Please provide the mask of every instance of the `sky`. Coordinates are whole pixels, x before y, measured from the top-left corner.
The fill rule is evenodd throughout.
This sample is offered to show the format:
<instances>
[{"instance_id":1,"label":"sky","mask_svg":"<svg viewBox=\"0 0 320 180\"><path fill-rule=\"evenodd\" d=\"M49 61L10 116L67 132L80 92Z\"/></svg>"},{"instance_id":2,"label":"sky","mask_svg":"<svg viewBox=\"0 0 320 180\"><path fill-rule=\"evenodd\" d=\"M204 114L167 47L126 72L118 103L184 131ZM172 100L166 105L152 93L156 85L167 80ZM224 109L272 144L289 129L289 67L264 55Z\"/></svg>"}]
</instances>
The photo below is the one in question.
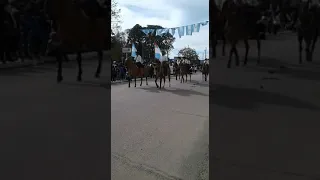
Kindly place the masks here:
<instances>
[{"instance_id":1,"label":"sky","mask_svg":"<svg viewBox=\"0 0 320 180\"><path fill-rule=\"evenodd\" d=\"M200 22L209 20L209 0L173 0L175 1L169 0L116 0L121 11L121 28L124 32L124 30L132 28L134 25L139 24L142 26L151 25L159 25L165 28L171 28L194 24ZM180 39L177 35L177 29L175 34L176 40L173 45L174 49L169 53L169 58L172 58L177 55L179 50L185 47L189 47L195 49L199 55L200 60L205 58L204 53L206 48L206 57L209 58L209 25L201 27L200 32L196 32L191 36L182 36Z\"/></svg>"}]
</instances>

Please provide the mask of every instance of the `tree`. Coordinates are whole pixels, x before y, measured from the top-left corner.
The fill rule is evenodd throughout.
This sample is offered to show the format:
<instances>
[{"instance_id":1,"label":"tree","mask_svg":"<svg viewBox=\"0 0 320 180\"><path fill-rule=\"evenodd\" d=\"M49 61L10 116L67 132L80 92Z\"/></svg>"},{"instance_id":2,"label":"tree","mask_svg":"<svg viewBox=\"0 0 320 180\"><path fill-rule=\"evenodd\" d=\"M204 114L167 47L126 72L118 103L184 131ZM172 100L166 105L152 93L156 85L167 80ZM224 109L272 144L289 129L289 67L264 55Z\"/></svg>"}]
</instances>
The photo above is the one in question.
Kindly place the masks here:
<instances>
[{"instance_id":1,"label":"tree","mask_svg":"<svg viewBox=\"0 0 320 180\"><path fill-rule=\"evenodd\" d=\"M123 32L119 32L113 36L111 41L112 41L111 55L112 59L117 61L121 61L122 57L122 48L125 47L126 43L125 38L125 33Z\"/></svg>"},{"instance_id":2,"label":"tree","mask_svg":"<svg viewBox=\"0 0 320 180\"><path fill-rule=\"evenodd\" d=\"M112 0L111 3L111 24L112 34L117 34L115 33L120 32L121 26L120 27L121 21L121 15L120 17L121 10L118 6L118 2L116 0Z\"/></svg>"},{"instance_id":3,"label":"tree","mask_svg":"<svg viewBox=\"0 0 320 180\"><path fill-rule=\"evenodd\" d=\"M156 36L156 32L151 33L147 35L140 30L145 29L162 29L164 28L158 25L148 25L147 27L143 27L138 24L129 30L128 35L128 39L127 43L130 44L134 43L136 48L137 48L137 54L141 55L145 60L150 60L154 58L154 42L158 45L161 50L163 55L165 55L171 51L174 47L173 48L173 43L176 39L169 33L164 34L160 36Z\"/></svg>"},{"instance_id":4,"label":"tree","mask_svg":"<svg viewBox=\"0 0 320 180\"><path fill-rule=\"evenodd\" d=\"M184 48L180 50L179 49L178 55L184 57L189 60L192 61L198 61L199 59L198 55L195 49L189 48L190 47L186 47Z\"/></svg>"}]
</instances>

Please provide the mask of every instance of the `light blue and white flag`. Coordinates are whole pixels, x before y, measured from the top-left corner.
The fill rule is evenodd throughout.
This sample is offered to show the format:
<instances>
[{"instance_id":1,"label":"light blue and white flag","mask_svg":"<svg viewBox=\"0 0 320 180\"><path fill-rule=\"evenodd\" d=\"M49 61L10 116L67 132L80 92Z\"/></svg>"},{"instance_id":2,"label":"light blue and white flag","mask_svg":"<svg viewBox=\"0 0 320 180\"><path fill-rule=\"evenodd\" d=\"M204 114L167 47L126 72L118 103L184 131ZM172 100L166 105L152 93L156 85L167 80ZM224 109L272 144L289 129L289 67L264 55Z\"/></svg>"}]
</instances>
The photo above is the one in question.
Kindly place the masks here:
<instances>
[{"instance_id":1,"label":"light blue and white flag","mask_svg":"<svg viewBox=\"0 0 320 180\"><path fill-rule=\"evenodd\" d=\"M137 50L134 44L132 44L131 56L135 58L137 57L137 53L136 55Z\"/></svg>"},{"instance_id":2,"label":"light blue and white flag","mask_svg":"<svg viewBox=\"0 0 320 180\"><path fill-rule=\"evenodd\" d=\"M147 35L149 34L150 30L148 29L141 29L141 31Z\"/></svg>"},{"instance_id":3,"label":"light blue and white flag","mask_svg":"<svg viewBox=\"0 0 320 180\"><path fill-rule=\"evenodd\" d=\"M193 25L190 25L186 26L186 35L190 35L191 36L194 30L193 27Z\"/></svg>"},{"instance_id":4,"label":"light blue and white flag","mask_svg":"<svg viewBox=\"0 0 320 180\"><path fill-rule=\"evenodd\" d=\"M175 34L175 32L176 28L171 28L171 33L173 37Z\"/></svg>"},{"instance_id":5,"label":"light blue and white flag","mask_svg":"<svg viewBox=\"0 0 320 180\"><path fill-rule=\"evenodd\" d=\"M185 35L183 34L185 33L184 30L185 26L182 26L178 28L179 39L180 38Z\"/></svg>"},{"instance_id":6,"label":"light blue and white flag","mask_svg":"<svg viewBox=\"0 0 320 180\"><path fill-rule=\"evenodd\" d=\"M161 51L157 44L155 43L154 42L155 52L155 58L159 60L161 59L162 55Z\"/></svg>"},{"instance_id":7,"label":"light blue and white flag","mask_svg":"<svg viewBox=\"0 0 320 180\"><path fill-rule=\"evenodd\" d=\"M200 31L200 27L201 23L196 23L198 24L193 24L194 32L199 32Z\"/></svg>"},{"instance_id":8,"label":"light blue and white flag","mask_svg":"<svg viewBox=\"0 0 320 180\"><path fill-rule=\"evenodd\" d=\"M166 29L156 29L156 35L159 36L163 34L165 30Z\"/></svg>"},{"instance_id":9,"label":"light blue and white flag","mask_svg":"<svg viewBox=\"0 0 320 180\"><path fill-rule=\"evenodd\" d=\"M163 31L163 34L167 34L169 32L169 28L165 28Z\"/></svg>"}]
</instances>

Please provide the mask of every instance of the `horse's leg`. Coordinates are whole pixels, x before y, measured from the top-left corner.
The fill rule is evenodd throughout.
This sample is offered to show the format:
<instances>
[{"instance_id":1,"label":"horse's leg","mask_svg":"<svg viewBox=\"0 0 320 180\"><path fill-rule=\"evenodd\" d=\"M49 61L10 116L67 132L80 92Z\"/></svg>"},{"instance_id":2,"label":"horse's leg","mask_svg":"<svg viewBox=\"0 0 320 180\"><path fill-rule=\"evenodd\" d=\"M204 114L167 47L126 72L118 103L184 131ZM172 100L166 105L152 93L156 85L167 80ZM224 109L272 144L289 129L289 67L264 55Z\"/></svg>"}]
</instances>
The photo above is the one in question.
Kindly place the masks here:
<instances>
[{"instance_id":1,"label":"horse's leg","mask_svg":"<svg viewBox=\"0 0 320 180\"><path fill-rule=\"evenodd\" d=\"M299 64L302 64L302 55L303 45L302 47L303 36L299 33L298 32L298 36L299 48Z\"/></svg>"},{"instance_id":2,"label":"horse's leg","mask_svg":"<svg viewBox=\"0 0 320 180\"><path fill-rule=\"evenodd\" d=\"M83 73L82 66L82 57L80 52L78 52L77 55L76 60L77 58L78 68L79 68L78 71L77 81L80 81L78 82L82 81L82 71Z\"/></svg>"},{"instance_id":3,"label":"horse's leg","mask_svg":"<svg viewBox=\"0 0 320 180\"><path fill-rule=\"evenodd\" d=\"M156 74L155 79L155 83L157 88L159 88L158 84L157 83L158 76Z\"/></svg>"},{"instance_id":4,"label":"horse's leg","mask_svg":"<svg viewBox=\"0 0 320 180\"><path fill-rule=\"evenodd\" d=\"M171 77L169 76L171 76L169 72L168 79L169 83L169 87L171 87Z\"/></svg>"},{"instance_id":5,"label":"horse's leg","mask_svg":"<svg viewBox=\"0 0 320 180\"><path fill-rule=\"evenodd\" d=\"M212 40L213 38L212 43L213 41L212 46L213 46L212 51L212 57L215 58L216 58L216 52L217 40L217 36L215 32L213 35L213 36Z\"/></svg>"},{"instance_id":6,"label":"horse's leg","mask_svg":"<svg viewBox=\"0 0 320 180\"><path fill-rule=\"evenodd\" d=\"M245 48L245 54L244 65L243 63L244 66L247 65L248 57L249 47L250 49L249 44L247 39L244 40Z\"/></svg>"},{"instance_id":7,"label":"horse's leg","mask_svg":"<svg viewBox=\"0 0 320 180\"><path fill-rule=\"evenodd\" d=\"M306 52L306 61L310 62L311 60L311 49L310 51L311 41L309 40L305 40L306 46L305 52L306 50L305 54Z\"/></svg>"},{"instance_id":8,"label":"horse's leg","mask_svg":"<svg viewBox=\"0 0 320 180\"><path fill-rule=\"evenodd\" d=\"M224 35L222 35L222 39L223 43L222 48L222 56L225 56L225 51L226 39Z\"/></svg>"},{"instance_id":9,"label":"horse's leg","mask_svg":"<svg viewBox=\"0 0 320 180\"><path fill-rule=\"evenodd\" d=\"M261 52L261 41L259 36L258 34L257 43L257 47L258 53L257 64L259 65L260 64Z\"/></svg>"},{"instance_id":10,"label":"horse's leg","mask_svg":"<svg viewBox=\"0 0 320 180\"><path fill-rule=\"evenodd\" d=\"M231 66L232 56L235 49L235 47L234 43L231 43L231 48L229 54L229 60L228 61L227 68L231 68Z\"/></svg>"},{"instance_id":11,"label":"horse's leg","mask_svg":"<svg viewBox=\"0 0 320 180\"><path fill-rule=\"evenodd\" d=\"M57 80L58 84L59 83L63 80L62 71L62 52L59 50L57 50L56 57L58 65Z\"/></svg>"},{"instance_id":12,"label":"horse's leg","mask_svg":"<svg viewBox=\"0 0 320 180\"><path fill-rule=\"evenodd\" d=\"M135 86L136 88L136 75L134 78L135 84L134 88Z\"/></svg>"},{"instance_id":13,"label":"horse's leg","mask_svg":"<svg viewBox=\"0 0 320 180\"><path fill-rule=\"evenodd\" d=\"M148 76L145 77L146 83L147 87L148 85Z\"/></svg>"},{"instance_id":14,"label":"horse's leg","mask_svg":"<svg viewBox=\"0 0 320 180\"><path fill-rule=\"evenodd\" d=\"M163 83L164 81L163 85L163 89L165 86L166 78L165 74L163 77Z\"/></svg>"},{"instance_id":15,"label":"horse's leg","mask_svg":"<svg viewBox=\"0 0 320 180\"><path fill-rule=\"evenodd\" d=\"M102 65L103 55L103 51L97 51L98 59L98 64L97 69L95 74L95 78L99 78L100 76Z\"/></svg>"},{"instance_id":16,"label":"horse's leg","mask_svg":"<svg viewBox=\"0 0 320 180\"><path fill-rule=\"evenodd\" d=\"M141 75L141 79L140 86L142 86L143 78Z\"/></svg>"},{"instance_id":17,"label":"horse's leg","mask_svg":"<svg viewBox=\"0 0 320 180\"><path fill-rule=\"evenodd\" d=\"M318 39L318 31L316 31L315 35L312 42L311 50L311 54L310 61L312 61L312 58L315 47L315 45Z\"/></svg>"}]
</instances>

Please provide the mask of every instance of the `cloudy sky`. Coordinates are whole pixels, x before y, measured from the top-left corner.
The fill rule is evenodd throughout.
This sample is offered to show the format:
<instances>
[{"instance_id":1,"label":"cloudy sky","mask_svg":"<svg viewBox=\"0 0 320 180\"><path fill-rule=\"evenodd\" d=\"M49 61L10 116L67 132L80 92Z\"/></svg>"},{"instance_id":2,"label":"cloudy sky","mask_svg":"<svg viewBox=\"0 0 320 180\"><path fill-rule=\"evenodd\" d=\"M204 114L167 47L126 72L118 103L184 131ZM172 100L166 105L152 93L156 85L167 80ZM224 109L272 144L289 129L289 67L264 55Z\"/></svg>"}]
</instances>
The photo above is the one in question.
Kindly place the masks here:
<instances>
[{"instance_id":1,"label":"cloudy sky","mask_svg":"<svg viewBox=\"0 0 320 180\"><path fill-rule=\"evenodd\" d=\"M151 25L160 25L165 28L172 28L182 26L189 25L209 20L209 0L173 0L175 1L169 0L116 0L118 3L121 10L122 30L129 29L133 27L134 25L139 24L142 26ZM200 32L195 33L191 36L182 36L180 39L177 35L177 30L175 34L176 40L174 44L175 49L171 51L169 57L172 58L177 55L179 50L183 48L188 46L197 50L200 59L203 59L204 53L205 48L209 49L209 25L201 27ZM207 58L209 53L207 49Z\"/></svg>"}]
</instances>

